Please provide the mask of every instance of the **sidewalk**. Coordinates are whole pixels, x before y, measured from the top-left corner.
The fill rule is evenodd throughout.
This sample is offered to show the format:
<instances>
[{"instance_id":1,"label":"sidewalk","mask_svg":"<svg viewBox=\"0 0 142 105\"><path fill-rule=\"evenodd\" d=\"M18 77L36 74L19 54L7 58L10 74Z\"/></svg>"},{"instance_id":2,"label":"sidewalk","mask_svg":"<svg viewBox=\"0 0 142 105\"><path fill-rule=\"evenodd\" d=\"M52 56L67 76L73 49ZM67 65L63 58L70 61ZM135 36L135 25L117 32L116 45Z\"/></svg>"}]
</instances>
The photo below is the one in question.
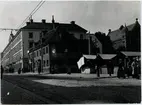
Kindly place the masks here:
<instances>
[{"instance_id":1,"label":"sidewalk","mask_svg":"<svg viewBox=\"0 0 142 105\"><path fill-rule=\"evenodd\" d=\"M109 78L115 78L116 76L116 74L112 74L112 76L109 76L109 74L100 74L100 77L97 77L97 74L85 74L77 73L74 73L70 74L38 74L34 75L35 77L43 79L76 79L83 80L94 79Z\"/></svg>"},{"instance_id":2,"label":"sidewalk","mask_svg":"<svg viewBox=\"0 0 142 105\"><path fill-rule=\"evenodd\" d=\"M97 77L97 74L89 74L75 73L68 74L64 73L60 74L55 74L43 73L39 74L36 72L34 73L31 72L27 73L20 73L22 74L14 73L7 73L3 75L10 75L25 76L32 76L33 78L33 76L37 78L46 79L50 79L48 78L53 79L95 79L108 78L112 78L116 77L116 74L112 74L110 77L109 74L100 74L100 77Z\"/></svg>"}]
</instances>

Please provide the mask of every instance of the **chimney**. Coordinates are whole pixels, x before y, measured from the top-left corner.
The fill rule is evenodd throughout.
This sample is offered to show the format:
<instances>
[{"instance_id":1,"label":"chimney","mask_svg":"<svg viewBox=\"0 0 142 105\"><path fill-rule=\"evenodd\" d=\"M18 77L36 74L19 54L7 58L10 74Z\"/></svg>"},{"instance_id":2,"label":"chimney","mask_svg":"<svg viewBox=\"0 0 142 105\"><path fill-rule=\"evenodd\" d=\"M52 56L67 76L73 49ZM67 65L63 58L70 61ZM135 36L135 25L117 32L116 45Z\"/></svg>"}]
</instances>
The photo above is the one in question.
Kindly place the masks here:
<instances>
[{"instance_id":1,"label":"chimney","mask_svg":"<svg viewBox=\"0 0 142 105\"><path fill-rule=\"evenodd\" d=\"M54 16L53 14L52 17L52 23L55 23Z\"/></svg>"},{"instance_id":2,"label":"chimney","mask_svg":"<svg viewBox=\"0 0 142 105\"><path fill-rule=\"evenodd\" d=\"M107 30L110 32L108 33L111 33L111 29Z\"/></svg>"},{"instance_id":3,"label":"chimney","mask_svg":"<svg viewBox=\"0 0 142 105\"><path fill-rule=\"evenodd\" d=\"M30 23L31 22L26 22L26 25L29 25Z\"/></svg>"},{"instance_id":4,"label":"chimney","mask_svg":"<svg viewBox=\"0 0 142 105\"><path fill-rule=\"evenodd\" d=\"M46 23L46 20L44 19L42 19L42 23Z\"/></svg>"},{"instance_id":5,"label":"chimney","mask_svg":"<svg viewBox=\"0 0 142 105\"><path fill-rule=\"evenodd\" d=\"M33 23L33 19L30 19L30 22Z\"/></svg>"},{"instance_id":6,"label":"chimney","mask_svg":"<svg viewBox=\"0 0 142 105\"><path fill-rule=\"evenodd\" d=\"M75 24L75 21L72 21L69 23L74 24Z\"/></svg>"},{"instance_id":7,"label":"chimney","mask_svg":"<svg viewBox=\"0 0 142 105\"><path fill-rule=\"evenodd\" d=\"M55 29L55 24L54 15L52 15L52 19L53 29Z\"/></svg>"}]
</instances>

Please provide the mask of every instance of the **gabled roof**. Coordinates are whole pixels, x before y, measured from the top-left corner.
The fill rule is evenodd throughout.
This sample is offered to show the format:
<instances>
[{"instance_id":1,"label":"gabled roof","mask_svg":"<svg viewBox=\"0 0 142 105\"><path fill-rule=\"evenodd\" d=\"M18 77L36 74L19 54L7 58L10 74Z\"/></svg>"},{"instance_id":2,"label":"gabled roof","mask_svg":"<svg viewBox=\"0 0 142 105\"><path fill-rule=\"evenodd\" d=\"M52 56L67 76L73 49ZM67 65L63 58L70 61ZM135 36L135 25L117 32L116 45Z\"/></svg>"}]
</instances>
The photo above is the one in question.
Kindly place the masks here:
<instances>
[{"instance_id":1,"label":"gabled roof","mask_svg":"<svg viewBox=\"0 0 142 105\"><path fill-rule=\"evenodd\" d=\"M36 22L32 22L34 23L30 23L21 29L45 29L49 30L53 29L53 23L46 23ZM76 24L60 23L54 23L55 27L59 26L68 30L69 31L79 31L86 32L88 31Z\"/></svg>"},{"instance_id":2,"label":"gabled roof","mask_svg":"<svg viewBox=\"0 0 142 105\"><path fill-rule=\"evenodd\" d=\"M96 59L97 56L95 55L83 55L83 57L85 57L87 59Z\"/></svg>"},{"instance_id":3,"label":"gabled roof","mask_svg":"<svg viewBox=\"0 0 142 105\"><path fill-rule=\"evenodd\" d=\"M132 24L128 26L127 25L128 31L130 31L134 28L135 24L134 22L133 24Z\"/></svg>"},{"instance_id":4,"label":"gabled roof","mask_svg":"<svg viewBox=\"0 0 142 105\"><path fill-rule=\"evenodd\" d=\"M118 34L116 35L118 35L125 32L127 28L129 30L127 31L132 31L136 24L137 23L133 23L133 24L126 26L122 29L121 30L119 29L112 31L109 33L107 34L110 36Z\"/></svg>"},{"instance_id":5,"label":"gabled roof","mask_svg":"<svg viewBox=\"0 0 142 105\"><path fill-rule=\"evenodd\" d=\"M115 57L117 55L115 54L99 54L100 57L105 60L109 60Z\"/></svg>"},{"instance_id":6,"label":"gabled roof","mask_svg":"<svg viewBox=\"0 0 142 105\"><path fill-rule=\"evenodd\" d=\"M141 53L139 52L120 52L126 56L141 56Z\"/></svg>"}]
</instances>

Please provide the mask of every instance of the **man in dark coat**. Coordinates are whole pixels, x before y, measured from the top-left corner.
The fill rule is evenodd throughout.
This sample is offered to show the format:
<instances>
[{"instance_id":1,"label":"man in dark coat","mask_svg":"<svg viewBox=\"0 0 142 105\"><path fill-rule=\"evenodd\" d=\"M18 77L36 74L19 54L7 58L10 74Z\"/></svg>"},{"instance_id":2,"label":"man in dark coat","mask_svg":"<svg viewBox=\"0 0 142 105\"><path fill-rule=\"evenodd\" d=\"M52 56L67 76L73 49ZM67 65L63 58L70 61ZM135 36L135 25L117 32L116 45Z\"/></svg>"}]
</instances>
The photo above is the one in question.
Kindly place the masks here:
<instances>
[{"instance_id":1,"label":"man in dark coat","mask_svg":"<svg viewBox=\"0 0 142 105\"><path fill-rule=\"evenodd\" d=\"M123 65L122 59L119 59L119 63L118 68L117 77L120 78L122 77L125 78L124 67L124 63Z\"/></svg>"},{"instance_id":2,"label":"man in dark coat","mask_svg":"<svg viewBox=\"0 0 142 105\"><path fill-rule=\"evenodd\" d=\"M113 71L113 65L111 61L109 61L107 65L107 68L109 76L111 76L111 75Z\"/></svg>"},{"instance_id":3,"label":"man in dark coat","mask_svg":"<svg viewBox=\"0 0 142 105\"><path fill-rule=\"evenodd\" d=\"M41 71L41 62L42 61L38 60L38 71L39 75Z\"/></svg>"}]
</instances>

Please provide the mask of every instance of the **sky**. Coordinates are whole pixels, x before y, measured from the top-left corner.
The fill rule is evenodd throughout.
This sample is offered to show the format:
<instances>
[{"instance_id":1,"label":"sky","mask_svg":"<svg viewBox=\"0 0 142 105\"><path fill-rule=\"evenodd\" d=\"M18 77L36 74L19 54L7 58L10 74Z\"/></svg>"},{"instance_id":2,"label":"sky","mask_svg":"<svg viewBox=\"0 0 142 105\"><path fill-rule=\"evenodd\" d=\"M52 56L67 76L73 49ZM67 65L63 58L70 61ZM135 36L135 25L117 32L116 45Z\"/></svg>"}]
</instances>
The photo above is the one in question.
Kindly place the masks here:
<instances>
[{"instance_id":1,"label":"sky","mask_svg":"<svg viewBox=\"0 0 142 105\"><path fill-rule=\"evenodd\" d=\"M108 29L114 30L118 29L121 25L127 25L131 24L135 22L136 18L138 18L140 23L141 17L141 5L140 1L46 1L40 9L32 16L33 20L39 22L43 19L46 19L47 22L51 22L52 15L54 15L55 21L58 22L66 23L70 23L70 21L76 21L74 22L92 33L98 32L99 31L103 32L107 34L108 33ZM0 1L0 28L18 28L19 26L23 21L31 12L36 6L40 1ZM11 32L12 31L1 31L0 29L0 51L1 53L8 43L9 36ZM13 31L14 35L16 32Z\"/></svg>"}]
</instances>

